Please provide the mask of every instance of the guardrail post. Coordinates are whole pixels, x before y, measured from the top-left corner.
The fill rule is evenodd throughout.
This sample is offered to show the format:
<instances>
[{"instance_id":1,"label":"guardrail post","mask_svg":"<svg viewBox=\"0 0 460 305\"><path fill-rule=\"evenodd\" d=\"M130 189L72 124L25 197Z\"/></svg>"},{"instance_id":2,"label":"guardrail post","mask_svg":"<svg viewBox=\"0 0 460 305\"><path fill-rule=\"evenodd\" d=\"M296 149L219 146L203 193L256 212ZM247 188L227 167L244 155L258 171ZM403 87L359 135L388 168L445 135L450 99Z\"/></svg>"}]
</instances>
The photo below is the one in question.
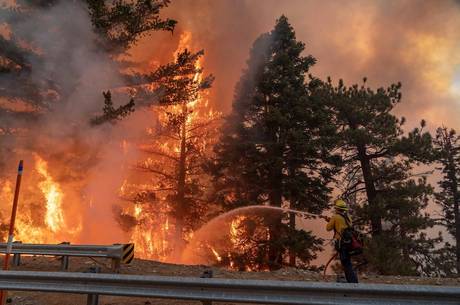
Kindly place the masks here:
<instances>
[{"instance_id":1,"label":"guardrail post","mask_svg":"<svg viewBox=\"0 0 460 305\"><path fill-rule=\"evenodd\" d=\"M111 259L111 268L112 272L117 273L119 273L121 268L121 259L123 256L123 250L121 250L120 257L115 257ZM115 243L117 244L112 244L115 246L121 246L121 244Z\"/></svg>"},{"instance_id":2,"label":"guardrail post","mask_svg":"<svg viewBox=\"0 0 460 305\"><path fill-rule=\"evenodd\" d=\"M213 271L210 269L208 270L203 271L202 276L201 274L200 278L213 278ZM201 305L212 305L212 301L208 300L204 300L200 302L203 304Z\"/></svg>"},{"instance_id":3,"label":"guardrail post","mask_svg":"<svg viewBox=\"0 0 460 305\"><path fill-rule=\"evenodd\" d=\"M87 305L98 305L99 297L99 295L97 294L88 294L87 299ZM94 267L90 268L88 272L91 273L100 273L101 269L99 266Z\"/></svg>"},{"instance_id":4,"label":"guardrail post","mask_svg":"<svg viewBox=\"0 0 460 305\"><path fill-rule=\"evenodd\" d=\"M62 256L61 259L61 270L63 271L67 271L69 267L69 256ZM64 242L60 243L63 244L70 245L70 242Z\"/></svg>"},{"instance_id":5,"label":"guardrail post","mask_svg":"<svg viewBox=\"0 0 460 305\"><path fill-rule=\"evenodd\" d=\"M20 253L15 253L13 256L13 260L12 262L13 266L20 266L21 261L21 257ZM14 241L13 244L23 244L22 243L21 241ZM14 249L14 245L13 245L13 249Z\"/></svg>"},{"instance_id":6,"label":"guardrail post","mask_svg":"<svg viewBox=\"0 0 460 305\"><path fill-rule=\"evenodd\" d=\"M121 260L118 258L112 258L112 263L111 267L113 272L115 273L119 273L120 272L121 264Z\"/></svg>"}]
</instances>

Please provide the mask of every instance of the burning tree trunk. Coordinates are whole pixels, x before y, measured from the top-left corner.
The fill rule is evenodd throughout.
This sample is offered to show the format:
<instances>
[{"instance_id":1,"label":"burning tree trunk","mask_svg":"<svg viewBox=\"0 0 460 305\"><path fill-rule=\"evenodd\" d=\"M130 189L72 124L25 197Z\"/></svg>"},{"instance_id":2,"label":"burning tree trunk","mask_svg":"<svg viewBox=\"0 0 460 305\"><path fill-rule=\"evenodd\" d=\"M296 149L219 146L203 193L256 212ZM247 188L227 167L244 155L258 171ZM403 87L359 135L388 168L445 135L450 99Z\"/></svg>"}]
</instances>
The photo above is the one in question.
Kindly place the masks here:
<instances>
[{"instance_id":1,"label":"burning tree trunk","mask_svg":"<svg viewBox=\"0 0 460 305\"><path fill-rule=\"evenodd\" d=\"M204 186L206 179L202 168L213 141L215 129L214 124L218 122L219 114L210 111L202 92L209 88L212 81L212 76L202 77L202 70L198 62L204 52L191 53L186 49L177 54L176 62L162 67L150 76L155 83L161 84L159 90L165 93L160 101L160 105L153 109L159 119L156 128L150 129L151 143L141 145L141 149L151 157L138 165L139 169L151 174L151 182L139 192L139 186L133 185L129 188L125 188L124 195L144 211L136 217L135 228L139 227L142 232L142 218L159 219L162 212L166 219L172 219L166 231L161 225L164 235L160 240L150 239L146 244L166 243L168 250L162 257L157 257L155 251L146 250L141 256L155 259L178 261L191 231L201 224L206 214L207 207L204 198ZM139 234L132 237L147 240L148 236ZM149 206L160 207L157 209L147 208ZM172 225L172 232L167 231ZM125 214L130 212L125 209Z\"/></svg>"},{"instance_id":2,"label":"burning tree trunk","mask_svg":"<svg viewBox=\"0 0 460 305\"><path fill-rule=\"evenodd\" d=\"M184 225L182 220L186 213L186 190L185 192L187 173L186 174L187 158L187 153L186 149L187 139L187 127L186 129L187 113L188 111L186 103L182 103L182 111L181 115L183 116L184 120L180 129L180 152L178 165L178 169L177 196L175 201L176 205L173 209L174 217L176 224L176 233L177 251L182 252L184 243L183 238Z\"/></svg>"}]
</instances>

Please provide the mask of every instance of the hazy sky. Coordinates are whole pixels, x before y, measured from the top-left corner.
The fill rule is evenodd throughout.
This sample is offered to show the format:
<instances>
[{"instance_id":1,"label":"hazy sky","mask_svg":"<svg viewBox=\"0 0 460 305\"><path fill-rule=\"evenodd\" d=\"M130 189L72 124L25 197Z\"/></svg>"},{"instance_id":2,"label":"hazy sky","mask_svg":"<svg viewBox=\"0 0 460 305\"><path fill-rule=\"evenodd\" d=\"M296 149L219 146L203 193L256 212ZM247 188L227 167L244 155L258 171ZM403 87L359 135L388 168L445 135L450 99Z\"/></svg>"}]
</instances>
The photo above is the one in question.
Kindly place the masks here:
<instances>
[{"instance_id":1,"label":"hazy sky","mask_svg":"<svg viewBox=\"0 0 460 305\"><path fill-rule=\"evenodd\" d=\"M147 66L147 62L171 60L181 32L192 31L194 48L204 48L206 53L204 63L205 68L217 77L211 96L213 104L227 112L230 108L234 88L247 59L250 46L259 35L272 29L277 18L282 14L286 15L296 31L297 38L307 44L306 52L319 59L312 72L321 77L332 76L335 81L342 77L348 84L361 81L363 76L367 76L372 87L387 86L392 82L402 81L403 87L403 102L397 109L398 114L406 116L411 126L423 118L427 119L430 129L442 124L460 129L460 123L457 119L460 113L460 6L457 2L448 0L366 1L250 0L173 0L169 8L163 11L163 16L177 19L179 23L174 35L159 33L144 39L133 51L134 58Z\"/></svg>"}]
</instances>

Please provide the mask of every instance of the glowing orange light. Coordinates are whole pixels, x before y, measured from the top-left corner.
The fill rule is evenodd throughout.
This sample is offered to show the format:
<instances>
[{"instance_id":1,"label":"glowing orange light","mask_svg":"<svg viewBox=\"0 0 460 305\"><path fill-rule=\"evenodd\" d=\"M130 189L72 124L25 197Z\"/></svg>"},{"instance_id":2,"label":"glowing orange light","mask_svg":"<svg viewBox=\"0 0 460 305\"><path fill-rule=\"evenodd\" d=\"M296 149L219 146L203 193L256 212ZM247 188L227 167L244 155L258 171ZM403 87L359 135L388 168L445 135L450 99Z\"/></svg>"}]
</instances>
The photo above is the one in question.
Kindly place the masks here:
<instances>
[{"instance_id":1,"label":"glowing orange light","mask_svg":"<svg viewBox=\"0 0 460 305\"><path fill-rule=\"evenodd\" d=\"M64 225L64 220L62 208L62 199L63 195L60 186L53 179L48 172L48 166L46 162L40 157L36 154L36 169L38 173L43 177L43 181L39 183L39 187L46 199L46 211L45 222L50 230L53 232L57 232Z\"/></svg>"}]
</instances>

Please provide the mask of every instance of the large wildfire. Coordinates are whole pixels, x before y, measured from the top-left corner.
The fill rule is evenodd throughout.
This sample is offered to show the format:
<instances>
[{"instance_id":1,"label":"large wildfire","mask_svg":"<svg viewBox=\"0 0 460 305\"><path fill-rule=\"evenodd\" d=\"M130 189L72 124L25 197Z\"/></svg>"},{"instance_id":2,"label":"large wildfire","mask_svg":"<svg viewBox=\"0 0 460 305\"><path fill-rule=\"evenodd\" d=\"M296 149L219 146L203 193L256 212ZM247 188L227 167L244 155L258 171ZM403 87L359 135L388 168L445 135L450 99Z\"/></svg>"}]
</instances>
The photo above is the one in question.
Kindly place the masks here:
<instances>
[{"instance_id":1,"label":"large wildfire","mask_svg":"<svg viewBox=\"0 0 460 305\"><path fill-rule=\"evenodd\" d=\"M116 237L118 242L135 242L136 257L164 261L177 261L181 256L173 253L176 225L176 219L171 218L170 190L159 177L153 177L147 173L137 170L138 167L160 166L172 173L176 172L175 164L167 159L180 156L181 149L181 141L172 137L157 137L156 131L158 127L167 124L168 115L186 115L185 128L186 137L194 138L194 144L203 152L210 152L215 139L207 137L201 138L193 134L202 124L211 122L217 125L220 114L211 108L206 94L200 94L196 99L182 104L166 106L152 106L147 111L152 123L156 121L156 126L144 128L143 132L148 139L147 143L130 142L130 139L123 139L118 147L125 155L131 146L144 153L145 159L138 160L136 164L128 164L129 168L116 196L120 204L115 206L122 207L115 211L131 222L126 226L121 225L125 235ZM15 240L31 243L56 243L67 241L74 243L88 240L87 231L84 227L82 207L91 212L99 202L85 194L84 185L79 185L81 196L67 196L65 187L66 181L61 182L50 171L49 161L37 153L32 153L34 164L33 170L26 167L23 194L20 202L18 218L16 224ZM8 224L14 186L11 179L0 181L0 201L10 203L2 206L2 223ZM173 55L175 60L178 53L186 49L193 49L191 32L183 32L177 48ZM155 192L155 204L144 200L141 204L137 199L131 200L133 194L140 196ZM193 231L189 230L184 233L185 242L193 238ZM196 69L201 70L201 58L196 64ZM195 76L196 80L202 76L198 72ZM214 132L217 126L213 125L213 135L217 136ZM116 218L115 214L104 216ZM157 158L160 154L168 158ZM156 89L152 83L151 90ZM156 154L148 154L154 150Z\"/></svg>"},{"instance_id":2,"label":"large wildfire","mask_svg":"<svg viewBox=\"0 0 460 305\"><path fill-rule=\"evenodd\" d=\"M264 264L256 258L260 240L269 240L269 234L266 226L260 225L263 221L255 217L236 215L210 228L204 226L205 230L194 231L206 223L197 220L197 228L182 228L179 220L173 216L173 187L163 179L162 172L173 176L178 174L177 161L182 157L181 137L188 139L202 157L212 155L212 148L218 136L217 132L222 114L211 108L207 92L202 92L193 100L169 106L151 106L142 111L147 118L142 121L143 127L137 130L142 136L133 137L129 134L124 138L111 141L110 149L118 150L121 158L107 168L96 168L96 171L115 172L122 177L112 184L114 193L109 196L97 196L104 184L105 175L96 174L78 184L63 176L79 176L71 166L65 167L51 156L34 152L29 155L34 162L33 170L25 170L25 183L16 226L15 240L31 243L57 243L65 241L73 243L90 243L131 242L135 244L135 254L136 258L151 259L165 262L202 263L211 262L232 268L247 271L265 269ZM175 61L181 51L198 49L193 41L191 32L184 31L181 35L176 49L171 55ZM185 117L181 135L177 137L161 133L172 116ZM11 178L0 182L0 201L11 203L14 185ZM109 217L120 228L116 233L104 234L110 238L97 237L100 233L112 229L103 227ZM8 223L11 204L2 206L1 216L4 224ZM71 146L76 149L70 154L78 154L86 148L78 143ZM194 64L197 71L202 71L203 57ZM203 211L205 221L210 219L206 214L215 215L217 210ZM197 81L201 80L202 74L198 72L192 77ZM153 93L157 88L153 82L148 88ZM95 189L86 187L98 179ZM101 203L114 209L99 209ZM158 66L158 62L151 62L148 69ZM198 133L203 126L209 129L204 133ZM187 175L187 182L197 178ZM190 167L196 167L192 156ZM128 126L135 119L127 118ZM107 197L114 201L103 202ZM186 244L180 245L179 238ZM200 181L206 185L209 181ZM134 149L136 158L132 157Z\"/></svg>"},{"instance_id":3,"label":"large wildfire","mask_svg":"<svg viewBox=\"0 0 460 305\"><path fill-rule=\"evenodd\" d=\"M34 185L27 187L27 199L22 200L16 223L15 240L31 243L56 243L69 240L75 240L82 229L79 215L66 215L64 212L64 207L63 203L66 198L64 193L60 185L52 176L49 172L48 164L40 155L35 154L34 159L34 170L29 172L30 179L25 180L28 182L34 181ZM8 204L2 205L2 223L9 223L9 218L13 194L13 185L11 181L6 180L1 183L0 201Z\"/></svg>"},{"instance_id":4,"label":"large wildfire","mask_svg":"<svg viewBox=\"0 0 460 305\"><path fill-rule=\"evenodd\" d=\"M34 152L30 155L33 162L33 170L26 167L24 188L16 224L15 240L30 243L59 243L65 241L73 243L86 242L131 242L135 244L135 254L137 258L150 259L167 262L204 263L211 262L232 268L249 271L264 269L264 265L257 256L257 249L260 241L270 239L267 226L257 226L263 221L259 219L238 215L207 229L211 234L200 232L196 233L192 228L181 228L179 224L180 220L172 216L173 208L173 187L164 180L164 173L173 176L178 175L177 163L182 154L181 137L189 139L202 156L212 154L212 147L218 136L216 132L221 114L211 108L207 94L202 92L193 100L169 106L152 106L143 111L148 118L142 128L138 130L143 136L115 140L110 147L119 150L122 160L118 160L108 168L97 168L98 171L114 172L122 176L118 185L114 181L114 194L107 196L113 202L103 202L104 196L97 198L94 194L99 192L105 181L98 181L96 189L88 191L86 183L95 182L83 179L83 184L68 183L73 180L62 176L74 176L77 169L70 168L70 173L63 169L61 162L56 162L51 155L44 155ZM0 202L5 202L9 205L2 205L1 215L3 224L8 223L14 186L11 179L0 181ZM171 116L184 117L185 121L180 137L162 134L162 128L167 125ZM185 50L197 49L193 43L191 31L182 33L177 47L172 56L175 61L179 53ZM121 229L116 233L109 234L110 239L94 238L98 233L112 229L104 226L107 218L119 220L117 224ZM205 134L197 134L197 130L210 124L207 128L211 130ZM200 58L196 63L195 70L200 71L204 59ZM78 154L82 149L77 143L72 154ZM101 203L115 208L99 210ZM200 82L202 74L197 72L193 79ZM137 151L135 159L128 155L133 149ZM152 83L148 90L155 91L157 86ZM178 245L181 238L189 247ZM96 175L93 179L100 180L106 177ZM203 224L197 218L197 228ZM89 214L91 223L84 219ZM151 63L148 68L155 67L156 63ZM188 176L186 180L196 179ZM57 171L53 166L59 167ZM124 159L129 160L129 165Z\"/></svg>"},{"instance_id":5,"label":"large wildfire","mask_svg":"<svg viewBox=\"0 0 460 305\"><path fill-rule=\"evenodd\" d=\"M148 153L146 159L140 163L140 168L148 169L154 173L158 174L154 168L162 168L164 174L179 175L178 164L184 152L180 145L193 145L200 154L210 153L212 145L215 141L215 124L218 120L220 113L212 111L206 93L201 93L193 100L169 106L151 108L152 115L157 121L157 128L147 128L146 133L150 137L150 142L139 145L139 149ZM131 185L125 181L120 190L120 197L130 197L129 193L137 189L138 194L154 194L152 201L135 202L122 210L123 215L132 217L136 224L131 229L130 241L136 244L138 257L167 261L177 261L181 259L180 254L173 251L177 244L177 238L183 238L185 242L189 242L193 237L193 230L184 231L178 227L178 220L170 215L173 209L171 199L171 187L164 182L161 175L154 177L149 177L150 184ZM158 129L167 125L171 116L186 118L177 137L158 133ZM181 36L178 46L174 54L174 60L178 60L176 55L185 50L193 49L191 32L184 32ZM213 130L205 134L214 136L210 138L196 132L204 127ZM195 63L195 69L201 72L202 58ZM198 71L193 77L193 81L201 81L202 76ZM187 167L192 168L194 160L187 160ZM188 182L193 179L192 175L187 175L186 180ZM180 139L186 139L191 143L184 144ZM194 170L187 170L187 174Z\"/></svg>"},{"instance_id":6,"label":"large wildfire","mask_svg":"<svg viewBox=\"0 0 460 305\"><path fill-rule=\"evenodd\" d=\"M458 32L445 30L459 25L458 5L446 2L441 5L426 3L415 9L405 1L381 11L379 4L358 1L348 7L357 14L353 21L336 5L298 2L268 1L262 10L256 1L238 7L231 1L200 1L200 6L191 1L178 1L163 10L164 15L179 20L173 36L160 31L153 31L113 58L100 50L88 12L73 1L57 1L53 9L44 9L28 20L13 20L10 29L8 22L0 23L0 39L13 40L16 29L32 41L19 41L19 45L40 55L50 54L30 72L31 78L48 90L38 94L36 108L20 98L0 97L0 115L14 113L17 117L0 126L0 145L0 238L6 239L14 191L16 159L24 159L25 166L14 239L26 243L84 243L103 244L131 242L135 244L135 257L166 262L213 263L241 270L260 270L266 267L256 258L260 240L269 240L270 234L260 214L237 214L218 223L208 222L223 211L219 203L205 201L210 178L200 172L200 161L212 156L214 145L219 138L220 111L229 112L234 88L241 74L251 44L260 34L268 31L280 12L285 12L295 26L299 41L307 42L306 54L313 54L319 60L312 75L343 78L348 82L367 76L378 85L401 80L404 87L404 105L397 109L397 114L406 115L410 124L421 117L427 118L430 126L438 124L442 117L449 126L457 127L458 99L460 95L460 65ZM136 100L137 88L119 75L119 69L133 69L131 76L147 75L167 62L175 61L183 50L195 52L204 48L207 56L198 58L195 67L198 71L204 66L215 75L218 82L208 91L200 92L193 100L171 105L160 105L155 101L136 106L136 111L112 125L108 123L95 127L88 124L92 116L101 113L102 90L112 92L115 106L127 96ZM209 210L197 206L197 211L181 212L196 218L196 226L186 226L175 203L179 187L171 183L180 175L185 176L185 182L193 187ZM172 117L185 120L175 135L167 132ZM141 89L160 96L159 84L152 82ZM61 79L60 88L45 84L51 79ZM191 147L195 154L182 159L184 152ZM410 12L406 19L396 18L401 11ZM0 67L13 65L4 61L0 54ZM67 15L70 10L76 15L70 23ZM199 82L204 75L197 72L193 78ZM317 27L322 28L325 35L317 35ZM16 74L18 66L11 69ZM42 29L49 29L45 36Z\"/></svg>"}]
</instances>

